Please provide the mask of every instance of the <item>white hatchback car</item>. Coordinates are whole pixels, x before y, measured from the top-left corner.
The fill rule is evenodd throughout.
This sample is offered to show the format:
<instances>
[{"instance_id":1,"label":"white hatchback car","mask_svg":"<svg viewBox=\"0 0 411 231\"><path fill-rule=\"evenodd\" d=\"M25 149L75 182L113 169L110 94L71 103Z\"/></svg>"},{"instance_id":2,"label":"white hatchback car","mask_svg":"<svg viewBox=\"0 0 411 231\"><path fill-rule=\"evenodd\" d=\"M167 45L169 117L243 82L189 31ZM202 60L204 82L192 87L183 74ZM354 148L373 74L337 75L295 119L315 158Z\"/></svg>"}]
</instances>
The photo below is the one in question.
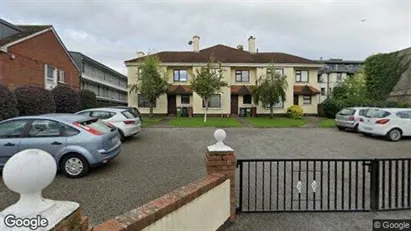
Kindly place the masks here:
<instances>
[{"instance_id":1,"label":"white hatchback car","mask_svg":"<svg viewBox=\"0 0 411 231\"><path fill-rule=\"evenodd\" d=\"M135 135L141 131L141 122L139 117L134 115L129 109L121 108L92 108L94 109L89 109L77 112L76 114L86 115L98 118L105 122L106 122L118 128L122 141L124 141L125 137L130 137Z\"/></svg>"},{"instance_id":2,"label":"white hatchback car","mask_svg":"<svg viewBox=\"0 0 411 231\"><path fill-rule=\"evenodd\" d=\"M372 135L383 136L392 141L396 141L400 140L404 136L411 136L411 109L407 108L383 108L379 109L370 110L360 122L359 126L359 130L363 135L368 136Z\"/></svg>"}]
</instances>

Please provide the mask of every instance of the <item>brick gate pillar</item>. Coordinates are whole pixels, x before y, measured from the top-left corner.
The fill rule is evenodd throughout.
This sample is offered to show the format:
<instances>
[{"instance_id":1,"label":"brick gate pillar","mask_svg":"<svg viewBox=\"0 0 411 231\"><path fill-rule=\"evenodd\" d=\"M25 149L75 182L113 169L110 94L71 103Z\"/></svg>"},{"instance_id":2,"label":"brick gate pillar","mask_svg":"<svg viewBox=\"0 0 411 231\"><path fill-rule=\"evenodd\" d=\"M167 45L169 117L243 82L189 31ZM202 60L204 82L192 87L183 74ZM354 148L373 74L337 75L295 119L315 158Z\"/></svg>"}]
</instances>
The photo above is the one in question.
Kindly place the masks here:
<instances>
[{"instance_id":1,"label":"brick gate pillar","mask_svg":"<svg viewBox=\"0 0 411 231\"><path fill-rule=\"evenodd\" d=\"M205 157L206 164L207 174L218 173L226 174L230 181L230 198L231 212L230 221L234 222L236 215L236 194L235 181L236 161L236 157L233 149L223 143L223 142L226 137L226 132L222 129L218 129L214 132L214 136L218 143L207 147L207 151Z\"/></svg>"}]
</instances>

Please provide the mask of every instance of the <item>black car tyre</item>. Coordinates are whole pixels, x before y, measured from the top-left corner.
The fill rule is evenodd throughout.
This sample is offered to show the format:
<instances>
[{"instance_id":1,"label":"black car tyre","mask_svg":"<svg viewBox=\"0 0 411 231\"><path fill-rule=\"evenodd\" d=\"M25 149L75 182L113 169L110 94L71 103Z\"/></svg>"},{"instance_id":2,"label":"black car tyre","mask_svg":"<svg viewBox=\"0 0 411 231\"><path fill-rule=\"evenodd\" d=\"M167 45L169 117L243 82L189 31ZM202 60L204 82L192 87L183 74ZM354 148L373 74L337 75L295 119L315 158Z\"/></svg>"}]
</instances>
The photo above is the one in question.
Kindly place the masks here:
<instances>
[{"instance_id":1,"label":"black car tyre","mask_svg":"<svg viewBox=\"0 0 411 231\"><path fill-rule=\"evenodd\" d=\"M67 177L72 178L79 178L84 176L87 175L90 169L88 161L82 155L75 153L71 153L66 155L65 155L61 161L60 162L60 169L63 174Z\"/></svg>"},{"instance_id":2,"label":"black car tyre","mask_svg":"<svg viewBox=\"0 0 411 231\"><path fill-rule=\"evenodd\" d=\"M402 135L402 133L400 129L395 128L391 130L387 133L387 135L386 136L388 140L395 142L401 139Z\"/></svg>"}]
</instances>

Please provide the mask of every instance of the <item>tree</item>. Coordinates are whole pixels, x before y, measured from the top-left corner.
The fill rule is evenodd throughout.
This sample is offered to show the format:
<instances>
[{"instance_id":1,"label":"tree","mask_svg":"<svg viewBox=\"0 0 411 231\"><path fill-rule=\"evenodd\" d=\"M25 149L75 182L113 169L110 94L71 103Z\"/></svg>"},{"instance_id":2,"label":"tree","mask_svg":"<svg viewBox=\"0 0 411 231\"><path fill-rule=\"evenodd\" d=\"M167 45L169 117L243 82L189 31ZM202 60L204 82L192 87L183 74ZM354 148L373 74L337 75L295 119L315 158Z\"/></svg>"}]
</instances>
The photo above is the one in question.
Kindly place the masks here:
<instances>
[{"instance_id":1,"label":"tree","mask_svg":"<svg viewBox=\"0 0 411 231\"><path fill-rule=\"evenodd\" d=\"M17 101L15 96L13 92L9 90L5 85L0 84L0 121L3 120L17 116L18 116Z\"/></svg>"},{"instance_id":2,"label":"tree","mask_svg":"<svg viewBox=\"0 0 411 231\"><path fill-rule=\"evenodd\" d=\"M287 78L285 75L283 76L276 72L274 64L271 64L267 69L267 75L261 75L256 82L256 88L254 92L254 101L257 105L260 101L264 105L268 105L270 110L270 118L273 118L273 111L274 105L280 102L284 102L286 99L286 90L288 87Z\"/></svg>"},{"instance_id":3,"label":"tree","mask_svg":"<svg viewBox=\"0 0 411 231\"><path fill-rule=\"evenodd\" d=\"M130 92L134 92L139 94L145 98L149 102L150 108L150 117L153 117L153 107L156 101L161 95L166 93L169 85L167 81L168 79L165 73L161 71L160 66L160 60L154 55L148 55L142 62L139 66L139 70L137 73L137 83L129 85Z\"/></svg>"},{"instance_id":4,"label":"tree","mask_svg":"<svg viewBox=\"0 0 411 231\"><path fill-rule=\"evenodd\" d=\"M221 63L215 63L212 56L206 66L196 70L196 72L190 81L193 91L197 93L201 97L204 102L205 107L204 122L205 124L207 119L208 105L209 101L212 96L221 92L221 88L228 86L228 83L224 81L223 76L223 71L221 67Z\"/></svg>"},{"instance_id":5,"label":"tree","mask_svg":"<svg viewBox=\"0 0 411 231\"><path fill-rule=\"evenodd\" d=\"M332 93L332 97L333 99L342 100L346 100L358 103L365 103L367 100L366 79L363 71L361 71L352 76L347 77L344 81L338 84L334 89Z\"/></svg>"}]
</instances>

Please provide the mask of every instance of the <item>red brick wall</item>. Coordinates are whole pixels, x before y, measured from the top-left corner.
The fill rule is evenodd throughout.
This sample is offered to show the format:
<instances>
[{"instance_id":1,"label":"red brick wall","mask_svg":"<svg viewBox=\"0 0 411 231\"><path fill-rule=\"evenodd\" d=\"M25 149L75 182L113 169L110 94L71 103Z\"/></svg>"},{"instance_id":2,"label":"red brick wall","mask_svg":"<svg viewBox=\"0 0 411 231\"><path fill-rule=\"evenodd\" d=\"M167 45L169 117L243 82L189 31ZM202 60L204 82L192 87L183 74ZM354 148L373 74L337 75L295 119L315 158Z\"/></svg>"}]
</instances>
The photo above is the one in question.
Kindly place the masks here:
<instances>
[{"instance_id":1,"label":"red brick wall","mask_svg":"<svg viewBox=\"0 0 411 231\"><path fill-rule=\"evenodd\" d=\"M15 59L10 59L8 54L4 53L0 53L0 83L13 88L22 85L37 85L44 88L45 63L54 67L65 71L65 81L68 86L79 89L79 76L80 74L64 49L60 44L57 38L51 30L47 32L9 47L8 48L8 52L15 54Z\"/></svg>"}]
</instances>

